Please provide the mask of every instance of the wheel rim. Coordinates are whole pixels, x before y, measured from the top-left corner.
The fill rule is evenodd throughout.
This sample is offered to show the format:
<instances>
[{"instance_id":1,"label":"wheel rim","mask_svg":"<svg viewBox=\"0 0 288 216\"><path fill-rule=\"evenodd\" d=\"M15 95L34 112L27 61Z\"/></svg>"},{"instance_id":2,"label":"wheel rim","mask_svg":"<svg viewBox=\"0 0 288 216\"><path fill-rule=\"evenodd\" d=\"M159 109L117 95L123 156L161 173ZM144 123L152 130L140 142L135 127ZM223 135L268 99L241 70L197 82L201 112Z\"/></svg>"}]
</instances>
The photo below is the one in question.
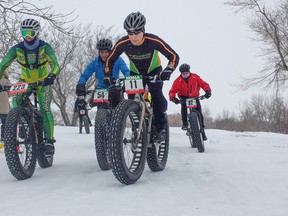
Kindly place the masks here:
<instances>
[{"instance_id":1,"label":"wheel rim","mask_svg":"<svg viewBox=\"0 0 288 216\"><path fill-rule=\"evenodd\" d=\"M28 169L31 165L32 161L32 144L30 139L29 141L29 120L22 116L21 116L19 120L19 124L17 126L17 131L16 144L17 142L16 148L18 155L19 160L24 169Z\"/></svg>"},{"instance_id":2,"label":"wheel rim","mask_svg":"<svg viewBox=\"0 0 288 216\"><path fill-rule=\"evenodd\" d=\"M123 136L123 156L127 167L130 172L135 172L140 164L141 153L142 149L142 141L141 136L137 143L135 141L137 134L132 128L138 128L139 120L137 116L134 112L132 112L128 115L130 116L126 118L125 128Z\"/></svg>"}]
</instances>

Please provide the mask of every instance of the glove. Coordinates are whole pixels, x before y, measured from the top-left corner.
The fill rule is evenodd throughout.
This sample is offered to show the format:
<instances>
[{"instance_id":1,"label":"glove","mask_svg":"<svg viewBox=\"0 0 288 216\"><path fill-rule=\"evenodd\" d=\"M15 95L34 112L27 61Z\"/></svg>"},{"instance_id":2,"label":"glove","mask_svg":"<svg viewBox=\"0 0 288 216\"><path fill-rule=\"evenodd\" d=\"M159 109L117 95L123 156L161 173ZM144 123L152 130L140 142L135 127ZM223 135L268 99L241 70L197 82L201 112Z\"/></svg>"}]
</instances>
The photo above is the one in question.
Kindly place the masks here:
<instances>
[{"instance_id":1,"label":"glove","mask_svg":"<svg viewBox=\"0 0 288 216\"><path fill-rule=\"evenodd\" d=\"M178 104L180 103L180 100L178 98L174 97L173 96L172 101L173 103Z\"/></svg>"},{"instance_id":2,"label":"glove","mask_svg":"<svg viewBox=\"0 0 288 216\"><path fill-rule=\"evenodd\" d=\"M169 80L171 75L173 71L173 68L171 66L167 66L163 71L161 71L159 76L160 80L165 81L165 80Z\"/></svg>"},{"instance_id":3,"label":"glove","mask_svg":"<svg viewBox=\"0 0 288 216\"><path fill-rule=\"evenodd\" d=\"M211 91L210 90L206 90L205 93L204 97L207 99L211 97Z\"/></svg>"},{"instance_id":4,"label":"glove","mask_svg":"<svg viewBox=\"0 0 288 216\"><path fill-rule=\"evenodd\" d=\"M86 89L85 84L79 84L81 83L77 84L76 89L76 95L79 96L84 96L86 92Z\"/></svg>"},{"instance_id":5,"label":"glove","mask_svg":"<svg viewBox=\"0 0 288 216\"><path fill-rule=\"evenodd\" d=\"M105 74L104 81L103 81L106 86L110 86L113 82L112 77L113 76Z\"/></svg>"},{"instance_id":6,"label":"glove","mask_svg":"<svg viewBox=\"0 0 288 216\"><path fill-rule=\"evenodd\" d=\"M0 86L0 90L1 92L3 88L1 84Z\"/></svg>"},{"instance_id":7,"label":"glove","mask_svg":"<svg viewBox=\"0 0 288 216\"><path fill-rule=\"evenodd\" d=\"M56 80L56 75L52 73L51 73L44 79L43 84L43 86L53 85L55 78Z\"/></svg>"}]
</instances>

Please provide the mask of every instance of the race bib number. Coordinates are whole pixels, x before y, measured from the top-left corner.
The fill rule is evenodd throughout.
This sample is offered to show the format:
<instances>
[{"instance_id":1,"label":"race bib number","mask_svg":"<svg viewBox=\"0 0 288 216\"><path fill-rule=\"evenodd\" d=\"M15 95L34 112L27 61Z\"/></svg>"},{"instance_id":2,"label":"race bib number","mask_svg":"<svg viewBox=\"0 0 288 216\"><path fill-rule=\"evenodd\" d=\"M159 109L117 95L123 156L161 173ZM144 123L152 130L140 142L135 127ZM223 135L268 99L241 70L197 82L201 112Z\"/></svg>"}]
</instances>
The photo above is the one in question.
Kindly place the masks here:
<instances>
[{"instance_id":1,"label":"race bib number","mask_svg":"<svg viewBox=\"0 0 288 216\"><path fill-rule=\"evenodd\" d=\"M187 108L197 108L197 103L195 98L188 98L190 99L186 99L186 104Z\"/></svg>"},{"instance_id":2,"label":"race bib number","mask_svg":"<svg viewBox=\"0 0 288 216\"><path fill-rule=\"evenodd\" d=\"M107 89L96 89L94 93L94 95L93 102L96 103L103 102L101 103L105 102L108 102L108 99L109 93Z\"/></svg>"},{"instance_id":3,"label":"race bib number","mask_svg":"<svg viewBox=\"0 0 288 216\"><path fill-rule=\"evenodd\" d=\"M144 91L143 83L141 74L136 76L129 76L125 77L124 83L126 92L128 94L132 94L143 93Z\"/></svg>"},{"instance_id":4,"label":"race bib number","mask_svg":"<svg viewBox=\"0 0 288 216\"><path fill-rule=\"evenodd\" d=\"M10 95L21 93L25 93L27 90L29 86L29 83L25 82L20 82L18 83L12 84L10 89L9 92Z\"/></svg>"}]
</instances>

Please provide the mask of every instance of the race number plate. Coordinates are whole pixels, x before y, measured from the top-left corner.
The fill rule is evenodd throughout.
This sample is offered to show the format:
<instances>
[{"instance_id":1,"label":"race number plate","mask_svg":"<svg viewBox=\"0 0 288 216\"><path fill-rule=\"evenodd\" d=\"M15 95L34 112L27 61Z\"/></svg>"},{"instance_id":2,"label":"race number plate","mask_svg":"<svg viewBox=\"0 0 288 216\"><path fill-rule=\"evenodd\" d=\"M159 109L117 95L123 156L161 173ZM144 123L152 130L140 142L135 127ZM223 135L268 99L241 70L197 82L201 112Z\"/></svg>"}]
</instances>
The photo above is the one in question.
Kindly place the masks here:
<instances>
[{"instance_id":1,"label":"race number plate","mask_svg":"<svg viewBox=\"0 0 288 216\"><path fill-rule=\"evenodd\" d=\"M104 102L108 102L108 99L109 93L107 89L96 89L94 93L94 95L93 102L97 103L102 102L102 103Z\"/></svg>"},{"instance_id":2,"label":"race number plate","mask_svg":"<svg viewBox=\"0 0 288 216\"><path fill-rule=\"evenodd\" d=\"M24 82L20 82L12 84L10 89L9 92L10 95L21 93L25 93L27 91L29 84L30 83Z\"/></svg>"},{"instance_id":3,"label":"race number plate","mask_svg":"<svg viewBox=\"0 0 288 216\"><path fill-rule=\"evenodd\" d=\"M197 103L195 98L188 98L190 99L186 99L186 104L187 108L197 108Z\"/></svg>"},{"instance_id":4,"label":"race number plate","mask_svg":"<svg viewBox=\"0 0 288 216\"><path fill-rule=\"evenodd\" d=\"M136 76L129 76L125 77L124 83L126 92L128 94L132 94L143 93L144 91L143 83L141 74Z\"/></svg>"}]
</instances>

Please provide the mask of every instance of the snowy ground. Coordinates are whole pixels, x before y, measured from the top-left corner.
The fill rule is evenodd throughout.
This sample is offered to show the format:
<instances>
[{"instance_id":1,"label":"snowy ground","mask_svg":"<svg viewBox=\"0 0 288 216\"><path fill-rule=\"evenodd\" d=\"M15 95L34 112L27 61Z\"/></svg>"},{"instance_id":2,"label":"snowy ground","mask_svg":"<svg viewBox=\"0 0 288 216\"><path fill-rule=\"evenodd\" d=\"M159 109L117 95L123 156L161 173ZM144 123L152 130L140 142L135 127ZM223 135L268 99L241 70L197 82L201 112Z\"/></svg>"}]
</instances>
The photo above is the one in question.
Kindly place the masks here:
<instances>
[{"instance_id":1,"label":"snowy ground","mask_svg":"<svg viewBox=\"0 0 288 216\"><path fill-rule=\"evenodd\" d=\"M178 128L171 128L171 144L167 168L162 172L152 173L147 166L140 180L133 185L125 186L119 183L114 177L111 171L101 171L97 164L94 148L94 134L78 134L78 128L68 127L55 127L56 139L57 139L55 161L53 167L46 169L37 168L33 177L24 181L14 180L7 167L3 151L0 151L0 216L80 216L92 215L103 216L130 216L134 215L147 216L188 216L192 215L203 216L288 216L288 135L268 133L240 133L217 130L207 130L206 153L200 153L190 147L188 140L183 131Z\"/></svg>"}]
</instances>

